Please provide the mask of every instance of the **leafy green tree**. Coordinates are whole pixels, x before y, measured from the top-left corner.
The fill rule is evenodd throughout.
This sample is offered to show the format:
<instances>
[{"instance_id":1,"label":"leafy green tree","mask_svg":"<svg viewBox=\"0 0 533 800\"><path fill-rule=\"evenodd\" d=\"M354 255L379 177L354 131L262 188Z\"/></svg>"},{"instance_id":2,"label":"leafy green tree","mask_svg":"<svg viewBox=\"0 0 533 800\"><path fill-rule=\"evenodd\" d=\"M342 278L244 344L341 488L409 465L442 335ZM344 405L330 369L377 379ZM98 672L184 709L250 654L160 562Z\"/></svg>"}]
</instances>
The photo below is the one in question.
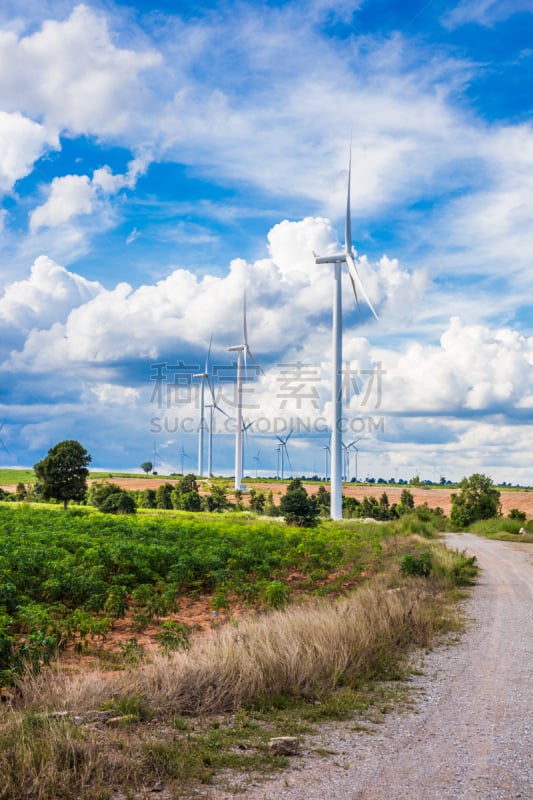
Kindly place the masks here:
<instances>
[{"instance_id":1,"label":"leafy green tree","mask_svg":"<svg viewBox=\"0 0 533 800\"><path fill-rule=\"evenodd\" d=\"M173 509L172 494L174 489L173 485L169 483L165 483L158 487L156 491L156 507L160 509Z\"/></svg>"},{"instance_id":2,"label":"leafy green tree","mask_svg":"<svg viewBox=\"0 0 533 800\"><path fill-rule=\"evenodd\" d=\"M250 491L250 502L249 500L250 509L259 514L263 514L265 509L266 501L265 495L263 491L258 491L252 488Z\"/></svg>"},{"instance_id":3,"label":"leafy green tree","mask_svg":"<svg viewBox=\"0 0 533 800\"><path fill-rule=\"evenodd\" d=\"M153 468L153 463L149 461L147 461L140 464L140 468L147 474L151 472Z\"/></svg>"},{"instance_id":4,"label":"leafy green tree","mask_svg":"<svg viewBox=\"0 0 533 800\"><path fill-rule=\"evenodd\" d=\"M108 496L114 493L121 491L121 487L115 483L107 481L95 482L89 487L87 495L87 500L90 505L94 506L100 510L102 505Z\"/></svg>"},{"instance_id":5,"label":"leafy green tree","mask_svg":"<svg viewBox=\"0 0 533 800\"><path fill-rule=\"evenodd\" d=\"M411 492L407 489L403 489L400 498L400 502L397 506L397 510L400 515L408 513L412 511L415 507L414 498Z\"/></svg>"},{"instance_id":6,"label":"leafy green tree","mask_svg":"<svg viewBox=\"0 0 533 800\"><path fill-rule=\"evenodd\" d=\"M226 486L218 484L210 484L209 488L209 492L204 499L204 503L206 510L219 513L228 508L229 504Z\"/></svg>"},{"instance_id":7,"label":"leafy green tree","mask_svg":"<svg viewBox=\"0 0 533 800\"><path fill-rule=\"evenodd\" d=\"M178 509L192 512L196 511L200 511L202 505L200 496L197 490L192 490L188 492L184 492L178 495Z\"/></svg>"},{"instance_id":8,"label":"leafy green tree","mask_svg":"<svg viewBox=\"0 0 533 800\"><path fill-rule=\"evenodd\" d=\"M42 488L43 499L55 499L62 502L66 510L69 500L81 502L85 500L87 489L88 465L92 459L86 449L78 442L74 440L67 440L57 444L49 450L47 456L34 466L35 473Z\"/></svg>"},{"instance_id":9,"label":"leafy green tree","mask_svg":"<svg viewBox=\"0 0 533 800\"><path fill-rule=\"evenodd\" d=\"M119 489L120 490L108 494L98 509L103 513L124 514L134 514L136 511L135 501L131 494L125 490Z\"/></svg>"},{"instance_id":10,"label":"leafy green tree","mask_svg":"<svg viewBox=\"0 0 533 800\"><path fill-rule=\"evenodd\" d=\"M315 499L319 511L322 516L329 516L331 501L331 494L326 489L323 485L320 485ZM345 502L349 499L343 497L343 507L345 506ZM352 508L348 508L349 512L353 510ZM348 503L348 507L351 505Z\"/></svg>"},{"instance_id":11,"label":"leafy green tree","mask_svg":"<svg viewBox=\"0 0 533 800\"><path fill-rule=\"evenodd\" d=\"M464 477L459 486L461 490L459 494L451 493L451 509L450 520L454 526L463 528L478 520L492 518L501 515L500 492L494 488L492 479L483 474L476 473L468 478Z\"/></svg>"},{"instance_id":12,"label":"leafy green tree","mask_svg":"<svg viewBox=\"0 0 533 800\"><path fill-rule=\"evenodd\" d=\"M300 527L313 527L316 523L319 511L313 497L309 497L300 479L294 479L290 483L285 494L281 499L280 504L280 510L288 525Z\"/></svg>"}]
</instances>

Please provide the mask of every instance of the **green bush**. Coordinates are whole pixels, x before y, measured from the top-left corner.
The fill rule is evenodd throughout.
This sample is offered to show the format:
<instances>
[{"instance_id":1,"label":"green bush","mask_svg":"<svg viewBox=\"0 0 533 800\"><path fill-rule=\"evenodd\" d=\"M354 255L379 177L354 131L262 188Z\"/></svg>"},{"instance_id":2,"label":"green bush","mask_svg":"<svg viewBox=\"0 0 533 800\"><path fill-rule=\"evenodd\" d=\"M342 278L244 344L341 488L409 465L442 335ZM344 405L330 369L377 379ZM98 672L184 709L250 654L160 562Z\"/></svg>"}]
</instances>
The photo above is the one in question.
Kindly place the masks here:
<instances>
[{"instance_id":1,"label":"green bush","mask_svg":"<svg viewBox=\"0 0 533 800\"><path fill-rule=\"evenodd\" d=\"M452 493L451 498L452 505L450 519L453 526L463 529L475 521L488 519L499 516L501 511L500 498L500 492L495 489L490 478L482 474L476 473L468 478L464 477L459 486L461 490L459 494Z\"/></svg>"},{"instance_id":2,"label":"green bush","mask_svg":"<svg viewBox=\"0 0 533 800\"><path fill-rule=\"evenodd\" d=\"M401 574L405 576L412 576L429 577L431 573L433 564L432 554L428 551L424 551L417 555L408 552L403 558L401 562L400 569Z\"/></svg>"}]
</instances>

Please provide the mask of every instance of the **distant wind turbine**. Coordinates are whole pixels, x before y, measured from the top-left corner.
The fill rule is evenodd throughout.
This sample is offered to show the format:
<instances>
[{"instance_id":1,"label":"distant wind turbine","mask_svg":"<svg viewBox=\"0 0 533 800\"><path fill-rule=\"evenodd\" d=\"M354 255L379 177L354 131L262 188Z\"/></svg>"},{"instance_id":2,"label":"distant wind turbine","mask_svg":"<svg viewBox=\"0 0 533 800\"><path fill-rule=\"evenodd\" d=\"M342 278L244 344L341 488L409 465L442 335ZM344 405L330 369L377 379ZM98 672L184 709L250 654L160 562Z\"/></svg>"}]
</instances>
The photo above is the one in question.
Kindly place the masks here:
<instances>
[{"instance_id":1,"label":"distant wind turbine","mask_svg":"<svg viewBox=\"0 0 533 800\"><path fill-rule=\"evenodd\" d=\"M328 457L331 453L331 449L329 445L327 445L322 448L325 452L325 479L327 482L328 474Z\"/></svg>"},{"instance_id":2,"label":"distant wind turbine","mask_svg":"<svg viewBox=\"0 0 533 800\"><path fill-rule=\"evenodd\" d=\"M183 477L184 475L184 463L185 459L190 460L190 456L185 452L183 444L182 444L180 453L181 459L181 473Z\"/></svg>"},{"instance_id":3,"label":"distant wind turbine","mask_svg":"<svg viewBox=\"0 0 533 800\"><path fill-rule=\"evenodd\" d=\"M350 148L345 229L345 247L344 252L321 257L314 254L316 264L334 264L333 318L332 333L332 393L333 397L332 408L331 462L331 500L330 515L333 520L342 519L342 433L341 429L342 417L342 375L341 371L342 359L342 264L346 262L357 305L359 309L357 290L361 293L375 318L379 319L368 297L358 273L354 259L351 235L350 202L351 160L351 146Z\"/></svg>"},{"instance_id":4,"label":"distant wind turbine","mask_svg":"<svg viewBox=\"0 0 533 800\"><path fill-rule=\"evenodd\" d=\"M9 451L3 440L4 439L0 437L0 444L5 451L9 454ZM4 427L5 423L5 419L0 425L0 433Z\"/></svg>"},{"instance_id":5,"label":"distant wind turbine","mask_svg":"<svg viewBox=\"0 0 533 800\"><path fill-rule=\"evenodd\" d=\"M161 457L157 451L157 448L156 441L154 441L153 453L152 458L152 474L155 474L156 461L156 457L159 458Z\"/></svg>"},{"instance_id":6,"label":"distant wind turbine","mask_svg":"<svg viewBox=\"0 0 533 800\"><path fill-rule=\"evenodd\" d=\"M248 342L246 305L246 286L243 295L243 343L228 348L229 352L238 352L237 365L237 411L236 428L235 451L235 489L239 490L243 489L242 483L243 467L243 433L245 429L242 410L243 399L242 395L243 377L243 362L246 371L248 357L252 360L257 367L262 371L258 363L251 352Z\"/></svg>"},{"instance_id":7,"label":"distant wind turbine","mask_svg":"<svg viewBox=\"0 0 533 800\"><path fill-rule=\"evenodd\" d=\"M200 380L200 421L198 435L198 477L204 477L204 434L207 429L208 433L208 458L207 473L210 478L212 474L212 447L213 419L215 409L228 416L224 410L217 404L213 387L209 373L209 361L212 344L212 337L211 335L203 373L195 374L193 377ZM205 389L206 383L209 390L211 398L211 403L205 405ZM210 419L208 426L205 417L205 408L210 408Z\"/></svg>"},{"instance_id":8,"label":"distant wind turbine","mask_svg":"<svg viewBox=\"0 0 533 800\"><path fill-rule=\"evenodd\" d=\"M258 470L261 465L260 456L261 452L260 448L257 453L253 458L256 463L255 476L257 480L258 474Z\"/></svg>"},{"instance_id":9,"label":"distant wind turbine","mask_svg":"<svg viewBox=\"0 0 533 800\"><path fill-rule=\"evenodd\" d=\"M292 427L289 433L285 438L278 435L276 437L280 443L281 457L281 480L285 479L284 478L284 455L285 455L290 466L292 471L292 467L288 454L287 445L288 439L293 435L293 431Z\"/></svg>"}]
</instances>

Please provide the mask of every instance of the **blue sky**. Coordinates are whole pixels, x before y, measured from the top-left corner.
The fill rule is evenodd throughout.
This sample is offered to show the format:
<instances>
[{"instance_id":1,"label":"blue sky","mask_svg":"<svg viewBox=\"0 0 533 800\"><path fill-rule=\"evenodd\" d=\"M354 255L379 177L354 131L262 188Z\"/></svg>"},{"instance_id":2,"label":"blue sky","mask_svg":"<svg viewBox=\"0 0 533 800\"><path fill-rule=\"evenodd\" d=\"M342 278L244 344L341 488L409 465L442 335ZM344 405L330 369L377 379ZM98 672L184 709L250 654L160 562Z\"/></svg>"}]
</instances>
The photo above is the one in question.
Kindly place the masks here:
<instances>
[{"instance_id":1,"label":"blue sky","mask_svg":"<svg viewBox=\"0 0 533 800\"><path fill-rule=\"evenodd\" d=\"M242 341L242 285L247 282L249 344L266 374L249 376L246 415L252 421L245 453L245 471L272 474L276 469L275 434L297 428L289 443L290 460L298 474L323 473L330 391L332 275L329 267L315 264L312 252L329 253L342 244L349 144L352 140L352 231L360 272L381 320L374 322L366 306L356 309L347 276L343 294L346 441L359 438L358 476L457 478L482 470L498 481L530 483L532 387L533 128L531 123L533 12L530 0L355 1L153 3L5 0L0 11L0 409L2 466L32 466L60 439L78 438L103 469L136 469L156 448L161 472L195 468L199 389L191 374L204 363L211 336L215 390L231 418L235 374L227 347ZM227 418L218 415L214 449L215 472L230 474L233 466L233 439Z\"/></svg>"}]
</instances>

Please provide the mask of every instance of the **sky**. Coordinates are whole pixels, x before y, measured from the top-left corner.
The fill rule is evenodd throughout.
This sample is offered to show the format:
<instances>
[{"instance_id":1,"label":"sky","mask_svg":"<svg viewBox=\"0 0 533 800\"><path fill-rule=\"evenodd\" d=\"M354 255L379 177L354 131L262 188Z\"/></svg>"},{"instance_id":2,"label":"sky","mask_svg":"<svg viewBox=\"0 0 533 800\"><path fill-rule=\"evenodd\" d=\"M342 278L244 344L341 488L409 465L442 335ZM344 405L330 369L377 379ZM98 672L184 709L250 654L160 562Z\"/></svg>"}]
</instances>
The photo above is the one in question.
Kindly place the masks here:
<instances>
[{"instance_id":1,"label":"sky","mask_svg":"<svg viewBox=\"0 0 533 800\"><path fill-rule=\"evenodd\" d=\"M230 476L234 465L235 355L227 349L243 342L243 293L246 284L248 342L261 370L249 361L244 390L245 474L276 475L279 437L289 435L285 473L324 475L331 414L331 329L333 268L314 259L343 247L349 155L351 145L351 230L358 271L380 319L376 322L362 297L357 308L347 274L343 278L343 382L345 445L351 444L348 476L453 481L480 471L497 481L531 485L533 204L533 4L528 0L307 0L172 2L3 0L0 17L0 466L32 466L58 441L76 438L90 452L94 469L138 471L141 462L154 460L160 474L196 470L201 374L208 356L214 399L213 472Z\"/></svg>"}]
</instances>

